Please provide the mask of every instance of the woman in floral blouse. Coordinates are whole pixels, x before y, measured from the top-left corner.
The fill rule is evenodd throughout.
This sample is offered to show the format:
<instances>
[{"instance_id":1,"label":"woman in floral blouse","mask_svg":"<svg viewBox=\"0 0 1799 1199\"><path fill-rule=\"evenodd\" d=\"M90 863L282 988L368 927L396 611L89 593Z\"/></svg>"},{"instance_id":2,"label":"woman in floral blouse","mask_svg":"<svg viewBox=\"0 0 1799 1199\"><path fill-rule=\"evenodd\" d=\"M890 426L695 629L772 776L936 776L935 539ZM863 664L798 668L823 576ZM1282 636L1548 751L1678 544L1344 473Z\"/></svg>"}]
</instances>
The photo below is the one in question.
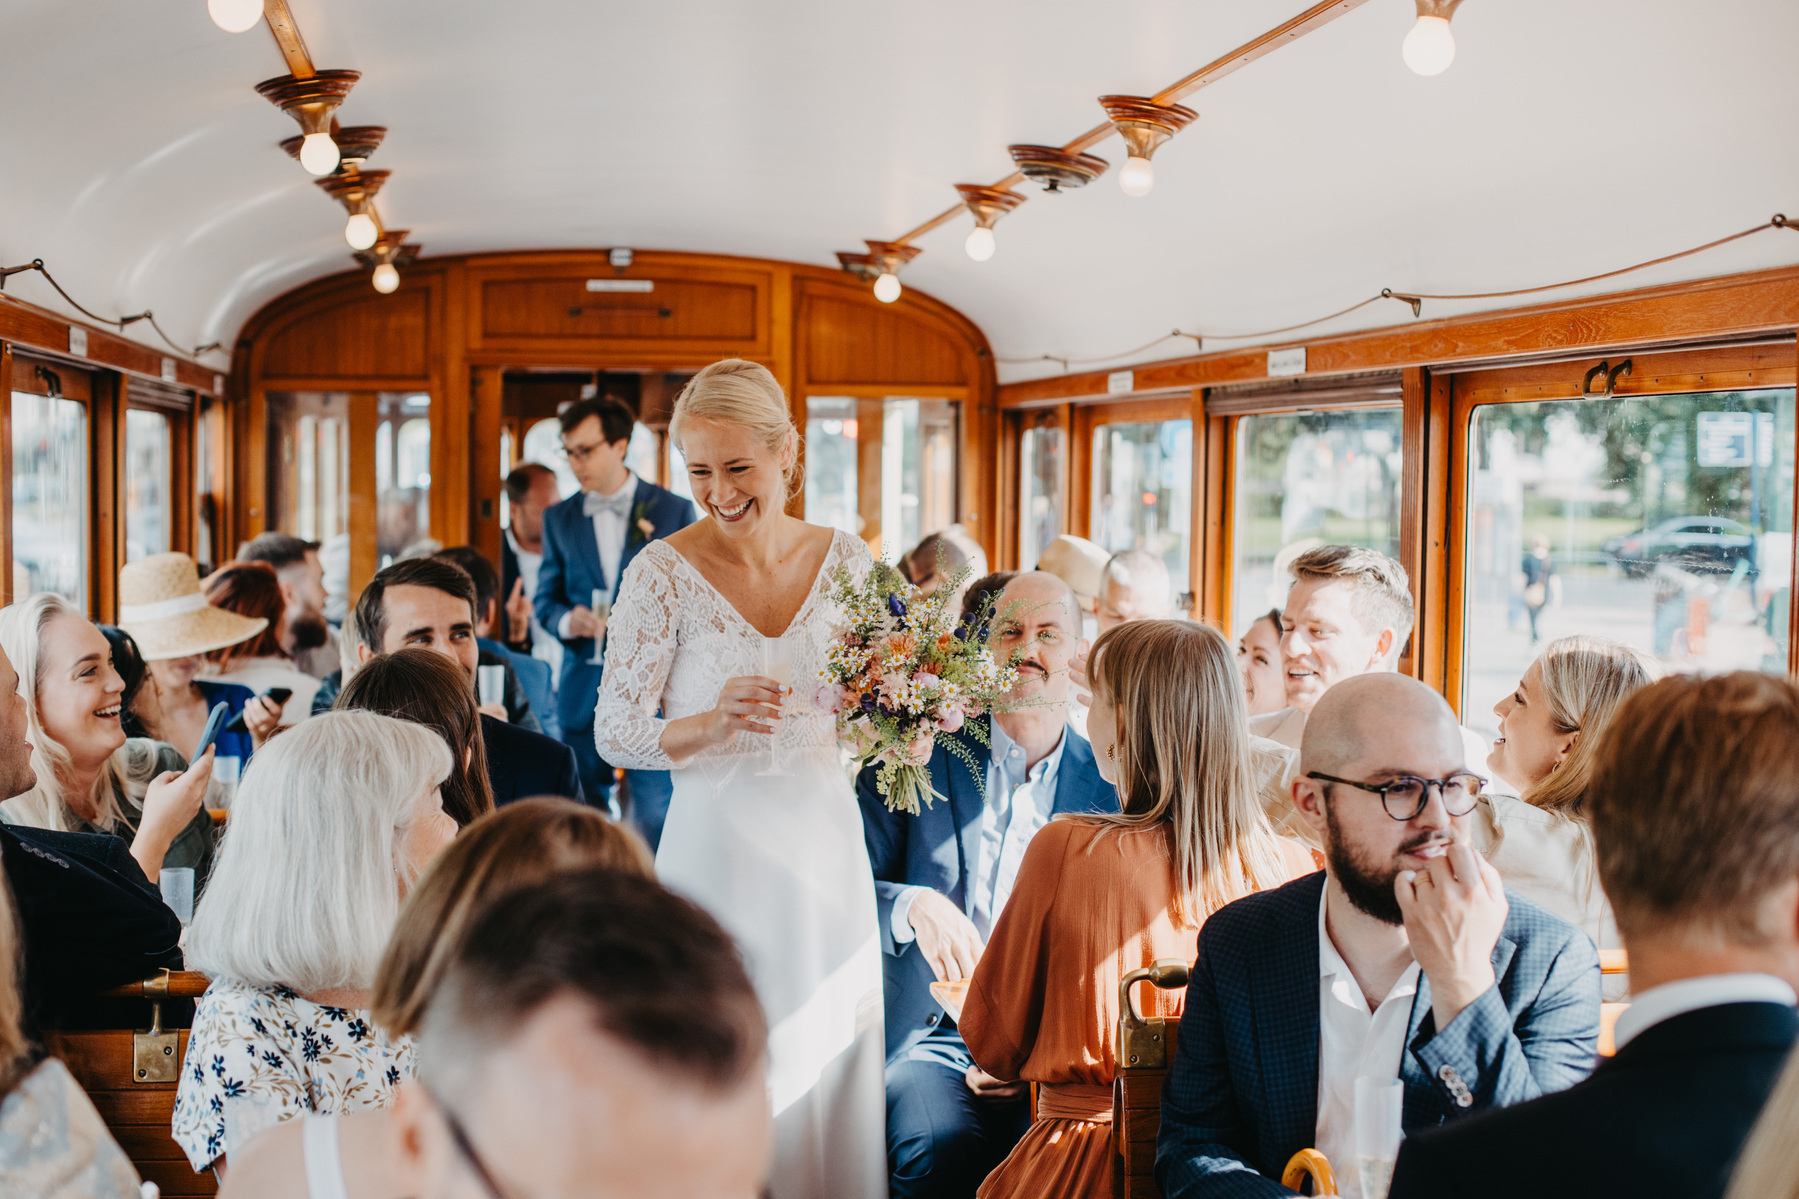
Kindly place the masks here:
<instances>
[{"instance_id":1,"label":"woman in floral blouse","mask_svg":"<svg viewBox=\"0 0 1799 1199\"><path fill-rule=\"evenodd\" d=\"M369 989L403 899L427 863L454 836L456 825L442 810L440 787L452 768L448 748L430 729L371 713L342 711L310 719L260 749L243 776L211 884L198 906L188 936L188 962L215 980L198 1004L175 1107L172 1134L198 1172L262 1128L303 1112L344 1113L384 1107L412 1067L411 1041L385 1037L369 1020Z\"/></svg>"}]
</instances>

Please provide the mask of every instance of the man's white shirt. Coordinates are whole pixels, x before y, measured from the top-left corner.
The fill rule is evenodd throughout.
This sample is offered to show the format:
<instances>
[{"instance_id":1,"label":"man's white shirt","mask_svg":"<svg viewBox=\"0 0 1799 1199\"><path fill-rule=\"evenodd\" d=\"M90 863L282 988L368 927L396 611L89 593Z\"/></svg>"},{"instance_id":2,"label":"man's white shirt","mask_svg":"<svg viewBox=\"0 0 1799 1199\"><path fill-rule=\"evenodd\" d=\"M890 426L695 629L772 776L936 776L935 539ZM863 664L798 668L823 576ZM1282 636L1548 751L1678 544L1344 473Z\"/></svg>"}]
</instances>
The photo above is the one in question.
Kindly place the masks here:
<instances>
[{"instance_id":1,"label":"man's white shirt","mask_svg":"<svg viewBox=\"0 0 1799 1199\"><path fill-rule=\"evenodd\" d=\"M619 582L619 566L627 536L629 519L628 513L606 510L589 517L604 575L610 582L611 594L616 595ZM603 498L611 498L636 488L637 479L633 472L626 470L624 483L612 492L604 494ZM565 639L569 637L572 613L565 613L559 621L556 635ZM591 597L570 596L571 606L587 606Z\"/></svg>"}]
</instances>

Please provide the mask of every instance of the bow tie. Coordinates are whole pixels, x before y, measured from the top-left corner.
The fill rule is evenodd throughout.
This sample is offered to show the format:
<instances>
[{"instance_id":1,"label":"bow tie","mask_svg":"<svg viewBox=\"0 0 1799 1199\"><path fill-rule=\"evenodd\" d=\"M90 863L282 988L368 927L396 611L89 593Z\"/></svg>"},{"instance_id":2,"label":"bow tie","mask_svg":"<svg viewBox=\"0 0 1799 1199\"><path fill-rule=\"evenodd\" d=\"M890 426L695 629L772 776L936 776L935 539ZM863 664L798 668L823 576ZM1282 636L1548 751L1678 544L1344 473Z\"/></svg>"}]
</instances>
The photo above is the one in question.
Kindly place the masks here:
<instances>
[{"instance_id":1,"label":"bow tie","mask_svg":"<svg viewBox=\"0 0 1799 1199\"><path fill-rule=\"evenodd\" d=\"M626 488L611 496L603 496L593 493L584 493L583 502L584 515L590 518L602 512L609 512L623 518L628 518L632 501L634 489Z\"/></svg>"}]
</instances>

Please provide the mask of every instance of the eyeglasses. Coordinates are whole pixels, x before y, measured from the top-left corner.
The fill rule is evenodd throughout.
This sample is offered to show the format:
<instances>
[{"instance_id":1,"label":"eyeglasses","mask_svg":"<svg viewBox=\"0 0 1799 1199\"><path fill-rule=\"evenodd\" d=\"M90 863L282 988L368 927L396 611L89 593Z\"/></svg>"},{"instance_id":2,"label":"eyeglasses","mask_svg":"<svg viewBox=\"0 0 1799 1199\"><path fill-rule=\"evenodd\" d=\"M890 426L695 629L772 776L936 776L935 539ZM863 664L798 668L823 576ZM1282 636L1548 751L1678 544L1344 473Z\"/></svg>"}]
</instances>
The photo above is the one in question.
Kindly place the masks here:
<instances>
[{"instance_id":1,"label":"eyeglasses","mask_svg":"<svg viewBox=\"0 0 1799 1199\"><path fill-rule=\"evenodd\" d=\"M575 446L561 445L556 451L559 457L572 464L578 464L583 462L593 453L602 448L604 443L596 443L588 446Z\"/></svg>"},{"instance_id":2,"label":"eyeglasses","mask_svg":"<svg viewBox=\"0 0 1799 1199\"><path fill-rule=\"evenodd\" d=\"M449 1106L430 1087L424 1087L442 1116L458 1153L464 1158L490 1199L508 1199L506 1192L500 1187L476 1150L463 1125Z\"/></svg>"},{"instance_id":3,"label":"eyeglasses","mask_svg":"<svg viewBox=\"0 0 1799 1199\"><path fill-rule=\"evenodd\" d=\"M1426 779L1403 774L1382 785L1340 778L1317 772L1309 772L1306 777L1327 782L1347 785L1380 795L1384 811L1389 817L1398 821L1409 821L1422 814L1428 804L1431 788L1436 789L1448 814L1454 818L1473 811L1486 780L1473 773L1459 772L1442 779Z\"/></svg>"}]
</instances>

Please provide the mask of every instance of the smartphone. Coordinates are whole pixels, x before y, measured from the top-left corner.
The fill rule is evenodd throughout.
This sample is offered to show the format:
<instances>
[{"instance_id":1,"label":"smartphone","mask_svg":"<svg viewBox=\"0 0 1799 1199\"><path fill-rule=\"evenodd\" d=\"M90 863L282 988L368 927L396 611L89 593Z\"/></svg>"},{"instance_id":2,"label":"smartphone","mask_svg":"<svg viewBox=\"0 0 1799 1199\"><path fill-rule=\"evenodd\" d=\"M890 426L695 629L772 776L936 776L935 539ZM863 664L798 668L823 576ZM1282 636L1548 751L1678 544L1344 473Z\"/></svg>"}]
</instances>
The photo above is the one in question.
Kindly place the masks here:
<instances>
[{"instance_id":1,"label":"smartphone","mask_svg":"<svg viewBox=\"0 0 1799 1199\"><path fill-rule=\"evenodd\" d=\"M266 698L270 700L278 707L284 706L293 694L292 689L280 687L273 687L264 692L259 698ZM225 731L236 732L247 732L247 725L244 713L240 711L238 715L225 725Z\"/></svg>"},{"instance_id":2,"label":"smartphone","mask_svg":"<svg viewBox=\"0 0 1799 1199\"><path fill-rule=\"evenodd\" d=\"M214 705L192 759L197 761L215 741L223 726L228 708L227 704L222 701Z\"/></svg>"}]
</instances>

